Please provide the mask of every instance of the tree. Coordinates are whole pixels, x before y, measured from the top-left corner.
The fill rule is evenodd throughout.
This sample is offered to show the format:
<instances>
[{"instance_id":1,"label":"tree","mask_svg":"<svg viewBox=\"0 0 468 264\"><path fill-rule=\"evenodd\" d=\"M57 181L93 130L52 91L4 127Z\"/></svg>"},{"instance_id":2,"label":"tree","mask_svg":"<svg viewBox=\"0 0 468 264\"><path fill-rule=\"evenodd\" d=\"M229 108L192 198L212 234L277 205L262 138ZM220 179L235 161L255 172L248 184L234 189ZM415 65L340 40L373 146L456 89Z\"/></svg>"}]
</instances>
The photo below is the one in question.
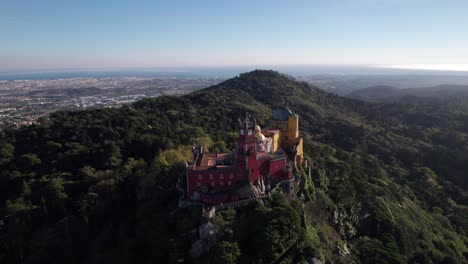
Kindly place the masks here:
<instances>
[{"instance_id":1,"label":"tree","mask_svg":"<svg viewBox=\"0 0 468 264\"><path fill-rule=\"evenodd\" d=\"M14 153L14 147L12 144L8 143L0 143L0 166L1 166L10 162L13 157Z\"/></svg>"},{"instance_id":2,"label":"tree","mask_svg":"<svg viewBox=\"0 0 468 264\"><path fill-rule=\"evenodd\" d=\"M58 201L58 200L62 200L68 198L68 195L65 193L63 184L62 183L62 179L53 179L48 183L46 188L47 190L47 198L50 199Z\"/></svg>"},{"instance_id":3,"label":"tree","mask_svg":"<svg viewBox=\"0 0 468 264\"><path fill-rule=\"evenodd\" d=\"M215 259L215 263L232 264L236 263L241 254L240 250L237 243L236 242L232 242L222 241L219 245L217 249L217 255Z\"/></svg>"},{"instance_id":4,"label":"tree","mask_svg":"<svg viewBox=\"0 0 468 264\"><path fill-rule=\"evenodd\" d=\"M32 169L41 164L42 162L37 155L32 153L27 153L29 154L24 154L20 156L19 163L20 166L27 169Z\"/></svg>"},{"instance_id":5,"label":"tree","mask_svg":"<svg viewBox=\"0 0 468 264\"><path fill-rule=\"evenodd\" d=\"M121 157L121 152L119 147L112 141L105 141L104 144L103 148L101 150L104 155L104 163L106 167L114 168L118 167L121 163L122 162Z\"/></svg>"},{"instance_id":6,"label":"tree","mask_svg":"<svg viewBox=\"0 0 468 264\"><path fill-rule=\"evenodd\" d=\"M84 179L92 177L96 177L96 171L93 167L89 166L84 166L84 167L80 169L79 173L80 177L82 177Z\"/></svg>"},{"instance_id":7,"label":"tree","mask_svg":"<svg viewBox=\"0 0 468 264\"><path fill-rule=\"evenodd\" d=\"M46 144L46 148L48 153L51 154L58 152L62 147L62 144L52 141L47 141Z\"/></svg>"},{"instance_id":8,"label":"tree","mask_svg":"<svg viewBox=\"0 0 468 264\"><path fill-rule=\"evenodd\" d=\"M13 201L12 203L10 200L6 200L5 205L5 210L7 215L11 215L17 212L22 211L26 209L26 206L23 198L19 198Z\"/></svg>"},{"instance_id":9,"label":"tree","mask_svg":"<svg viewBox=\"0 0 468 264\"><path fill-rule=\"evenodd\" d=\"M24 179L22 181L22 193L24 198L30 198L31 196L31 189L29 185L28 185Z\"/></svg>"},{"instance_id":10,"label":"tree","mask_svg":"<svg viewBox=\"0 0 468 264\"><path fill-rule=\"evenodd\" d=\"M222 141L218 141L214 143L211 149L211 151L216 152L222 152L227 150L227 145L224 141L220 140Z\"/></svg>"},{"instance_id":11,"label":"tree","mask_svg":"<svg viewBox=\"0 0 468 264\"><path fill-rule=\"evenodd\" d=\"M199 146L202 146L207 152L210 149L213 144L213 140L208 136L204 136L202 137L198 137L196 138L194 143Z\"/></svg>"}]
</instances>

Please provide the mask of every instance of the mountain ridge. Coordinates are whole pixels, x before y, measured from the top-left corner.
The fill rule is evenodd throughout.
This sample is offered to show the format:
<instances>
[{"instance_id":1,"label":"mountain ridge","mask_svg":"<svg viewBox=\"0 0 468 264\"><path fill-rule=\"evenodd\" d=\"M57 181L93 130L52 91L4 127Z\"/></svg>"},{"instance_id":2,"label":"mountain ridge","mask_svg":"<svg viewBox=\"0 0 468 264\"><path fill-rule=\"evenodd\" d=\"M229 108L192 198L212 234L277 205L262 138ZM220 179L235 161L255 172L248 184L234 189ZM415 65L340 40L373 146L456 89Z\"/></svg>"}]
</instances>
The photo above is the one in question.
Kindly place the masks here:
<instances>
[{"instance_id":1,"label":"mountain ridge","mask_svg":"<svg viewBox=\"0 0 468 264\"><path fill-rule=\"evenodd\" d=\"M459 85L445 84L431 87L413 88L407 88L401 89L389 86L374 86L353 91L345 97L372 102L379 101L383 101L381 102L400 100L406 101L404 97L411 97L423 99L427 98L432 99L440 99L453 98L461 96L466 97L468 96L468 85Z\"/></svg>"}]
</instances>

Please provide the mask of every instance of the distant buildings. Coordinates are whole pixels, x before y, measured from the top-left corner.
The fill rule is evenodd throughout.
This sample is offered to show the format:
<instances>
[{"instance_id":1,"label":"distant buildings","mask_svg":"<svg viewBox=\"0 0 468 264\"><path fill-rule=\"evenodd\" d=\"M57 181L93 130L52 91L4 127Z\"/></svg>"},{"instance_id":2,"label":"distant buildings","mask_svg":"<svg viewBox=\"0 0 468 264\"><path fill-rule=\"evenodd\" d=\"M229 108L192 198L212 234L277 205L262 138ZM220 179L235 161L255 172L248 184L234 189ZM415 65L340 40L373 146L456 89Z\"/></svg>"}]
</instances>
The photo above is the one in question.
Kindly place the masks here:
<instances>
[{"instance_id":1,"label":"distant buildings","mask_svg":"<svg viewBox=\"0 0 468 264\"><path fill-rule=\"evenodd\" d=\"M39 117L58 110L72 110L92 108L102 108L119 107L147 97L156 97L162 95L180 95L219 83L223 79L209 78L183 78L161 77L123 77L93 78L83 77L77 78L34 80L0 80L0 126L9 124L18 125L28 125L36 122Z\"/></svg>"}]
</instances>

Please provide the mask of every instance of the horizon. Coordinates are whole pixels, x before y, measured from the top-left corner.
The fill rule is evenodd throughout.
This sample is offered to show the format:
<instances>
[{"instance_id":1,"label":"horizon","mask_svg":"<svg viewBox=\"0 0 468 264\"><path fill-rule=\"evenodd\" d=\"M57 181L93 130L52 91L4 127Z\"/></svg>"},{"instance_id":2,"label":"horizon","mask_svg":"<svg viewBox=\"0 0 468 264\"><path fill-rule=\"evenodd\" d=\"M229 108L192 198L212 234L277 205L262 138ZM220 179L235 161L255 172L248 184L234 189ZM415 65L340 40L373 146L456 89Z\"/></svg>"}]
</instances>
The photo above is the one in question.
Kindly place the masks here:
<instances>
[{"instance_id":1,"label":"horizon","mask_svg":"<svg viewBox=\"0 0 468 264\"><path fill-rule=\"evenodd\" d=\"M312 67L321 68L337 68L341 67L354 68L364 68L396 70L414 70L423 72L428 71L462 72L468 72L468 64L463 64L458 64L273 64L267 65L257 64L221 65L199 66L192 66L188 65L176 66L146 67L96 67L54 68L28 69L0 70L0 74L32 73L67 72L94 71L164 71L170 70L173 71L181 71L193 69L240 68L261 69L278 68L289 68L293 67L298 68L308 68Z\"/></svg>"},{"instance_id":2,"label":"horizon","mask_svg":"<svg viewBox=\"0 0 468 264\"><path fill-rule=\"evenodd\" d=\"M456 0L446 2L417 0L413 1L394 0L390 1L352 0L345 3L336 1L297 1L285 3L280 1L245 1L227 2L209 1L184 3L153 1L144 1L137 3L118 1L112 3L84 1L73 3L49 0L26 4L6 0L0 10L0 33L4 38L0 45L0 72L34 71L75 69L88 70L107 68L126 68L237 67L270 65L353 65L357 66L384 65L389 67L410 68L419 65L424 70L443 70L441 66L456 65L456 70L468 71L468 49L468 38L463 25L468 24L468 2Z\"/></svg>"},{"instance_id":3,"label":"horizon","mask_svg":"<svg viewBox=\"0 0 468 264\"><path fill-rule=\"evenodd\" d=\"M256 65L252 66L244 65L242 66L176 67L142 68L108 68L74 69L60 69L28 70L5 72L0 71L0 81L11 80L33 80L83 78L101 78L124 77L158 78L162 77L175 78L229 78L237 76L242 73L249 72L255 70L271 70L297 77L304 76L415 76L441 76L464 77L468 76L468 65L443 65L443 67L432 67L432 65Z\"/></svg>"}]
</instances>

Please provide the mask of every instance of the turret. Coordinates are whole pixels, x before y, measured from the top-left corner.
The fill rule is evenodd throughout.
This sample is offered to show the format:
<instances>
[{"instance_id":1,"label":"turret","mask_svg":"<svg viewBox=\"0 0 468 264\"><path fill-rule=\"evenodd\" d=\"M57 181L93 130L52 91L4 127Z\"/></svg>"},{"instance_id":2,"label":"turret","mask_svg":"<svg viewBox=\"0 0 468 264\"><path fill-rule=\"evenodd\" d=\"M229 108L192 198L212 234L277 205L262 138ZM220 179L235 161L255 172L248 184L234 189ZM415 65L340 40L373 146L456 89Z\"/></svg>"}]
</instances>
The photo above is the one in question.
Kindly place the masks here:
<instances>
[{"instance_id":1,"label":"turret","mask_svg":"<svg viewBox=\"0 0 468 264\"><path fill-rule=\"evenodd\" d=\"M243 140L244 141L250 141L254 139L255 137L255 132L256 122L255 117L252 122L249 117L246 117L244 120L238 119L238 125L239 135L239 139Z\"/></svg>"},{"instance_id":2,"label":"turret","mask_svg":"<svg viewBox=\"0 0 468 264\"><path fill-rule=\"evenodd\" d=\"M249 117L247 117L243 120L238 119L238 126L239 136L237 141L237 145L238 155L239 153L241 158L245 153L254 151L255 153L255 142L256 144L255 132L256 120L251 121Z\"/></svg>"},{"instance_id":3,"label":"turret","mask_svg":"<svg viewBox=\"0 0 468 264\"><path fill-rule=\"evenodd\" d=\"M192 148L193 158L194 164L196 164L198 158L202 153L203 155L203 147L199 146L199 147L194 145Z\"/></svg>"}]
</instances>

